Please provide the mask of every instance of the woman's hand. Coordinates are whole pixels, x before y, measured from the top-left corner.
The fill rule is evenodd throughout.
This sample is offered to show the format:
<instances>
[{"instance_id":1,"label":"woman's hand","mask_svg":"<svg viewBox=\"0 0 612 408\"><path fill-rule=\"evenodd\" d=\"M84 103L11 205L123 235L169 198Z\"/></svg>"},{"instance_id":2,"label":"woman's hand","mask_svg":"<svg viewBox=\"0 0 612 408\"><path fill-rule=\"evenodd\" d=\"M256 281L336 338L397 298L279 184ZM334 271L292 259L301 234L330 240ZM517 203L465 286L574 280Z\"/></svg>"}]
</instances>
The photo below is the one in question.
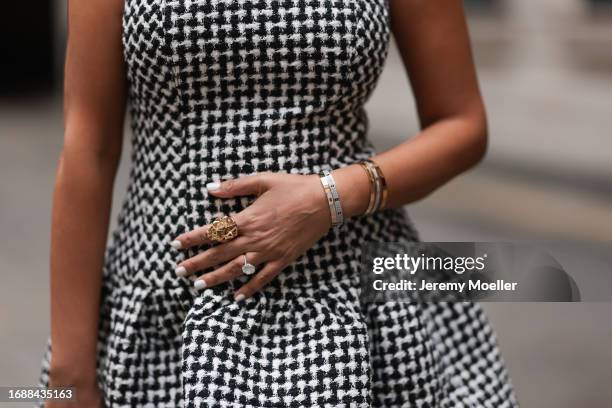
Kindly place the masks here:
<instances>
[{"instance_id":1,"label":"woman's hand","mask_svg":"<svg viewBox=\"0 0 612 408\"><path fill-rule=\"evenodd\" d=\"M262 268L234 295L237 302L250 297L273 279L287 266L305 252L327 233L331 225L331 217L326 195L317 175L300 175L280 173L261 173L219 183L211 183L207 185L209 193L220 198L254 195L258 197L253 204L241 212L231 215L238 227L239 236L233 240L213 247L179 264L176 270L177 275L186 276L211 267L222 265L215 270L200 277L195 282L195 287L201 289L214 286L238 277L242 274L245 253L249 264ZM181 235L173 242L173 246L183 249L211 242L206 235L208 225Z\"/></svg>"}]
</instances>

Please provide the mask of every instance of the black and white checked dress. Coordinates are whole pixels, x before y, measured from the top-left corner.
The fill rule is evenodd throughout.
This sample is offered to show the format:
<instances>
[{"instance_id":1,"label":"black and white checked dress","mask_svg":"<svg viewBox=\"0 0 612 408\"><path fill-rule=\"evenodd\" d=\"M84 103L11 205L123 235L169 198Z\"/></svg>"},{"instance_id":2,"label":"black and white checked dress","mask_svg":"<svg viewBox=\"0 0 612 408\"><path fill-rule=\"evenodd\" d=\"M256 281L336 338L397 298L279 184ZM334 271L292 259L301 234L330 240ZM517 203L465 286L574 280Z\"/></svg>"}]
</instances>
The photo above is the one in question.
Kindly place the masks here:
<instances>
[{"instance_id":1,"label":"black and white checked dress","mask_svg":"<svg viewBox=\"0 0 612 408\"><path fill-rule=\"evenodd\" d=\"M386 57L390 35L388 0L125 0L123 42L129 80L131 124L133 131L130 184L105 260L99 343L99 381L107 407L512 407L517 404L492 331L479 305L469 303L420 305L404 303L359 304L359 246L364 240L401 242L419 239L403 210L387 210L371 216L351 219L341 231L332 231L289 267L267 289L242 303L235 303L231 293L247 278L197 293L190 280L174 276L176 263L206 248L183 252L173 250L168 243L179 234L208 223L217 215L237 213L253 202L253 197L219 199L205 193L205 183L266 171L307 174L349 165L376 153L367 137L368 121L363 106L375 86ZM51 346L47 345L41 380L46 385Z\"/></svg>"}]
</instances>

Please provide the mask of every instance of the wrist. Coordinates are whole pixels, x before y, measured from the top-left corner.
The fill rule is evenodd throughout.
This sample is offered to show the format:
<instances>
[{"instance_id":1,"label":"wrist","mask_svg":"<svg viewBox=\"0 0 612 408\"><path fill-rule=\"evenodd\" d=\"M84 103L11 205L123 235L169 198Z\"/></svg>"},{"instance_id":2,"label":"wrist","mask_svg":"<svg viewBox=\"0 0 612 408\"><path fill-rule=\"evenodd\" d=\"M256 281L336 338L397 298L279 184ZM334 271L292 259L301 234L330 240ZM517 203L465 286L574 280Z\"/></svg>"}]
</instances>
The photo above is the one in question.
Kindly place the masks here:
<instances>
[{"instance_id":1,"label":"wrist","mask_svg":"<svg viewBox=\"0 0 612 408\"><path fill-rule=\"evenodd\" d=\"M49 383L53 386L65 386L80 387L97 386L97 372L95 362L93 364L89 364L79 361L70 363L68 362L54 362L52 359L49 369Z\"/></svg>"}]
</instances>

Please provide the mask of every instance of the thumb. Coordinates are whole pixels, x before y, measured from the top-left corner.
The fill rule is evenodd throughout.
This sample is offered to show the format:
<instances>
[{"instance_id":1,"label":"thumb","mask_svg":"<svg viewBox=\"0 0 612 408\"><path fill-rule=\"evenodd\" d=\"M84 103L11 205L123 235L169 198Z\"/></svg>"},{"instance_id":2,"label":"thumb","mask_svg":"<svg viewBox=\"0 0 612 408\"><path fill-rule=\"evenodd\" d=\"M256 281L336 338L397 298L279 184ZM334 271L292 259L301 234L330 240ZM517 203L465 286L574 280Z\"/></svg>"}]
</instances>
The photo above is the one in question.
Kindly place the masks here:
<instances>
[{"instance_id":1,"label":"thumb","mask_svg":"<svg viewBox=\"0 0 612 408\"><path fill-rule=\"evenodd\" d=\"M267 188L267 184L263 175L257 174L224 181L219 183L219 182L208 183L206 186L207 191L211 194L216 196L225 198L238 196L253 195L260 196Z\"/></svg>"}]
</instances>

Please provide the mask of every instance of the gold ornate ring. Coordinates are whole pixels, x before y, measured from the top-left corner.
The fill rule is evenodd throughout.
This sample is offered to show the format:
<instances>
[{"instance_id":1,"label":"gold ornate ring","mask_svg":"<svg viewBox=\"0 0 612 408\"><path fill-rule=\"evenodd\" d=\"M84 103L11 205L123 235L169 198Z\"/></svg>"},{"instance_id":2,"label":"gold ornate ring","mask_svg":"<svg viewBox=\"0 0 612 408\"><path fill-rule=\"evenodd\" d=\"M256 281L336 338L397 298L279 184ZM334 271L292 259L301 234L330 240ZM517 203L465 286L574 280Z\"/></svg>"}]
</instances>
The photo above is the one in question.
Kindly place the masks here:
<instances>
[{"instance_id":1,"label":"gold ornate ring","mask_svg":"<svg viewBox=\"0 0 612 408\"><path fill-rule=\"evenodd\" d=\"M209 239L214 242L222 243L230 241L234 239L238 236L238 229L237 225L233 219L229 216L224 216L215 220L214 220L208 229L206 234Z\"/></svg>"}]
</instances>

